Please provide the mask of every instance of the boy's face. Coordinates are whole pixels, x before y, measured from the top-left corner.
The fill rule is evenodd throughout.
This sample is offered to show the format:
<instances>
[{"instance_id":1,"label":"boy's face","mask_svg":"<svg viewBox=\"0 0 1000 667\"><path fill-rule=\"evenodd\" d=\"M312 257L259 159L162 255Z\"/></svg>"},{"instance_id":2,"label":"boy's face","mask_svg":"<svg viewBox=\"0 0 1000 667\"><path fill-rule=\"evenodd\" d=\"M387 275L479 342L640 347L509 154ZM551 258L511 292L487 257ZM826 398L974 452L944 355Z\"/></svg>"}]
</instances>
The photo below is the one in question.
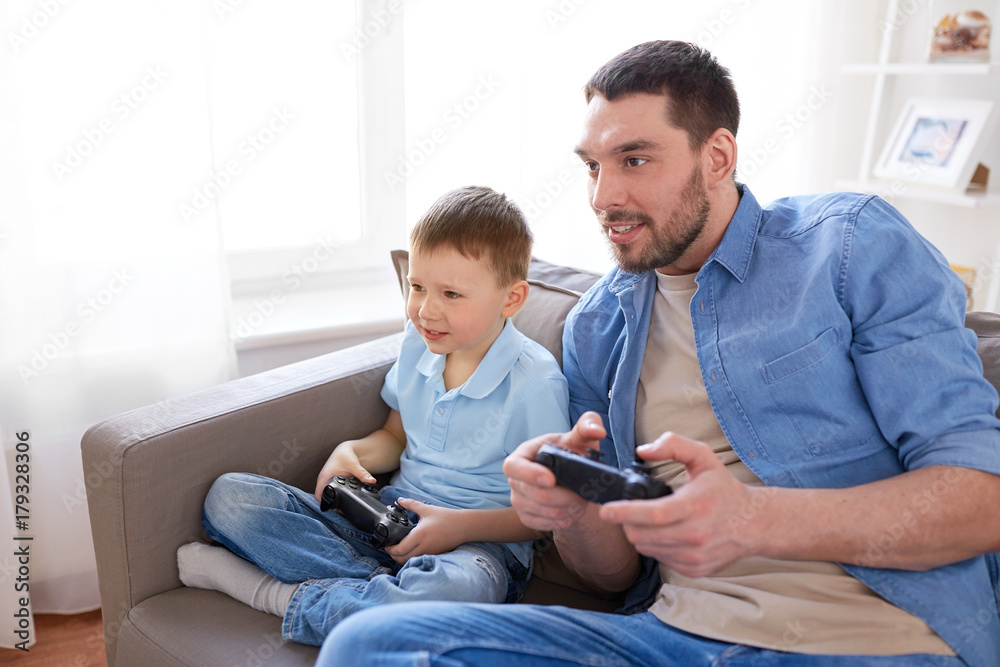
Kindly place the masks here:
<instances>
[{"instance_id":1,"label":"boy's face","mask_svg":"<svg viewBox=\"0 0 1000 667\"><path fill-rule=\"evenodd\" d=\"M445 355L457 355L478 363L486 353L504 326L505 319L519 308L523 295L519 298L513 288L501 288L484 261L467 258L451 247L441 246L429 252L415 251L410 252L408 279L410 286L407 308L408 317L433 353Z\"/></svg>"}]
</instances>

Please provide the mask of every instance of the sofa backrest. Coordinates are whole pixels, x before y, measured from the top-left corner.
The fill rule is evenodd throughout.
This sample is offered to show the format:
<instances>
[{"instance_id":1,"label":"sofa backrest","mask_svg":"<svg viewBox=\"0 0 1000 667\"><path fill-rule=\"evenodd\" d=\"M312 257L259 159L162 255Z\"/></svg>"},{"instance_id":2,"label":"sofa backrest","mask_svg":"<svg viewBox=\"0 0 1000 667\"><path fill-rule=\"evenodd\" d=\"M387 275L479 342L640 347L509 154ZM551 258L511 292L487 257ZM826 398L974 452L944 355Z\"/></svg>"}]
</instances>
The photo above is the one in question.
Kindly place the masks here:
<instances>
[{"instance_id":1,"label":"sofa backrest","mask_svg":"<svg viewBox=\"0 0 1000 667\"><path fill-rule=\"evenodd\" d=\"M600 278L600 274L556 264L533 258L529 268L529 297L524 307L512 318L516 327L523 333L544 346L561 362L562 358L561 334L567 314L582 294ZM975 332L978 338L977 351L983 363L985 377L1000 392L1000 314L983 311L974 311L967 314L966 326ZM394 250L391 255L405 303L408 291L408 284L405 278L408 270L408 253L404 250Z\"/></svg>"},{"instance_id":2,"label":"sofa backrest","mask_svg":"<svg viewBox=\"0 0 1000 667\"><path fill-rule=\"evenodd\" d=\"M529 269L529 292L526 304L511 318L516 328L527 336L546 347L561 364L562 347L561 335L567 314L584 292L600 278L600 274L551 263L533 257ZM391 253L393 263L405 302L408 294L408 282L406 278L408 270L408 253L404 250L396 250Z\"/></svg>"},{"instance_id":3,"label":"sofa backrest","mask_svg":"<svg viewBox=\"0 0 1000 667\"><path fill-rule=\"evenodd\" d=\"M975 311L967 313L965 325L977 334L977 351L983 363L985 378L1000 392L1000 314L984 311ZM1000 408L997 413L1000 418Z\"/></svg>"}]
</instances>

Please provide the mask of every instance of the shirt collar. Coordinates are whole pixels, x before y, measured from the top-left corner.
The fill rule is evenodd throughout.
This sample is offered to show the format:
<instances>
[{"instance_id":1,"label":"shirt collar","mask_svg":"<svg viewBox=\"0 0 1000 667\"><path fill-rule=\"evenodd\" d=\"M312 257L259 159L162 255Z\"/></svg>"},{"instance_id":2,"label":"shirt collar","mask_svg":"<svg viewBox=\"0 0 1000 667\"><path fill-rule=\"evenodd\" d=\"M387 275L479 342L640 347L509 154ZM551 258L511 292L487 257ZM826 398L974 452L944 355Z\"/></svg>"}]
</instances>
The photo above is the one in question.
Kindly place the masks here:
<instances>
[{"instance_id":1,"label":"shirt collar","mask_svg":"<svg viewBox=\"0 0 1000 667\"><path fill-rule=\"evenodd\" d=\"M741 192L741 199L722 239L718 246L705 263L706 266L713 261L723 266L741 283L746 277L759 229L762 216L762 210L759 204L746 185L740 184L737 186Z\"/></svg>"},{"instance_id":2,"label":"shirt collar","mask_svg":"<svg viewBox=\"0 0 1000 667\"><path fill-rule=\"evenodd\" d=\"M484 398L493 392L507 376L523 350L524 340L508 317L503 328L476 369L466 382L458 389L458 393L469 398L478 399ZM437 378L442 378L445 364L446 356L433 353L429 349L425 349L416 366L417 371L432 381ZM443 380L441 386L443 391Z\"/></svg>"},{"instance_id":3,"label":"shirt collar","mask_svg":"<svg viewBox=\"0 0 1000 667\"><path fill-rule=\"evenodd\" d=\"M762 215L761 207L746 185L737 184L741 198L721 242L709 257L702 269L713 261L723 266L741 282L745 279L756 240ZM635 274L619 269L608 287L610 292L616 295L634 286L645 277L651 277L652 271L641 274Z\"/></svg>"}]
</instances>

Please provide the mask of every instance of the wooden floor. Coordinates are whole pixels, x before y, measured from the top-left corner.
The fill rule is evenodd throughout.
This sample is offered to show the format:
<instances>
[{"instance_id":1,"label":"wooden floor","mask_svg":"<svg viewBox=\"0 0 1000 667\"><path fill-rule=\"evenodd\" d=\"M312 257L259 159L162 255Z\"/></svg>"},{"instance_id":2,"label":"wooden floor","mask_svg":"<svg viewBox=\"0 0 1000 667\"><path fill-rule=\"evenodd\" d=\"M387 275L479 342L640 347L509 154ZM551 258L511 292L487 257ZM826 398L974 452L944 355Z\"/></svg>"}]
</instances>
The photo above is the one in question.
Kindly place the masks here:
<instances>
[{"instance_id":1,"label":"wooden floor","mask_svg":"<svg viewBox=\"0 0 1000 667\"><path fill-rule=\"evenodd\" d=\"M39 614L34 616L35 642L27 652L15 649L0 648L0 663L6 667L107 667L100 609L89 613L73 615Z\"/></svg>"}]
</instances>

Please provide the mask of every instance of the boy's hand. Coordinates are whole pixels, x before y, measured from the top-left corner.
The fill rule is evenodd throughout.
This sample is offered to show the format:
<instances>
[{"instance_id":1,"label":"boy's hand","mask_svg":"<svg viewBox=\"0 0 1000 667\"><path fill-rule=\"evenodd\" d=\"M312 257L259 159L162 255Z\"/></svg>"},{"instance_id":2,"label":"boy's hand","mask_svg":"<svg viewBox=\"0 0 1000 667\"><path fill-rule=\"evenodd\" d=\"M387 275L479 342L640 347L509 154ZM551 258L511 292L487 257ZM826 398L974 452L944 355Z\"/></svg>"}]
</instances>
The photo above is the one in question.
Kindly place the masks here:
<instances>
[{"instance_id":1,"label":"boy's hand","mask_svg":"<svg viewBox=\"0 0 1000 667\"><path fill-rule=\"evenodd\" d=\"M345 441L334 448L330 456L318 475L314 496L317 500L321 500L323 490L330 480L337 475L346 475L353 476L363 482L373 484L377 481L360 463L351 441Z\"/></svg>"},{"instance_id":2,"label":"boy's hand","mask_svg":"<svg viewBox=\"0 0 1000 667\"><path fill-rule=\"evenodd\" d=\"M385 548L385 550L397 563L404 564L411 558L426 554L433 555L450 552L466 541L462 537L461 523L468 512L430 505L411 499L399 498L396 503L401 507L417 514L421 519L414 529L398 544Z\"/></svg>"}]
</instances>

